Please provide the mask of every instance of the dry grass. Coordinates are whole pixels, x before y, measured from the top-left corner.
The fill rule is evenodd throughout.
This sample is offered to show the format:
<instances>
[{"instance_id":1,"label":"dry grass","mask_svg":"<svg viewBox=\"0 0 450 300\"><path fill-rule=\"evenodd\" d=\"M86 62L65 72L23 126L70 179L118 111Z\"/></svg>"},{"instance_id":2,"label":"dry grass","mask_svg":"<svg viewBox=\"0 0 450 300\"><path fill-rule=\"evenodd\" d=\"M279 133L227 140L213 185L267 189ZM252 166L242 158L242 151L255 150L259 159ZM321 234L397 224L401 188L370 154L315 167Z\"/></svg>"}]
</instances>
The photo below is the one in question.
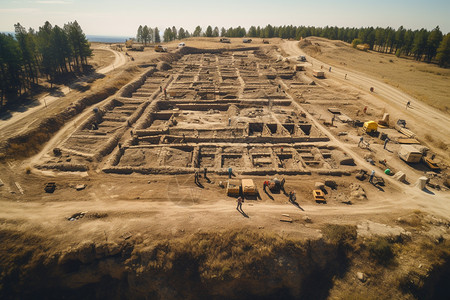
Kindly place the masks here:
<instances>
[{"instance_id":1,"label":"dry grass","mask_svg":"<svg viewBox=\"0 0 450 300\"><path fill-rule=\"evenodd\" d=\"M349 69L360 70L369 75L382 80L391 85L400 89L414 97L422 101L443 111L450 112L450 104L448 100L448 94L450 91L450 69L443 69L434 64L430 64L415 61L409 58L398 58L393 55L369 51L369 52L360 51L352 48L350 44L328 40L321 38L311 37L306 39L311 41L313 45L303 48L307 53L325 62ZM319 43L320 47L314 44Z\"/></svg>"}]
</instances>

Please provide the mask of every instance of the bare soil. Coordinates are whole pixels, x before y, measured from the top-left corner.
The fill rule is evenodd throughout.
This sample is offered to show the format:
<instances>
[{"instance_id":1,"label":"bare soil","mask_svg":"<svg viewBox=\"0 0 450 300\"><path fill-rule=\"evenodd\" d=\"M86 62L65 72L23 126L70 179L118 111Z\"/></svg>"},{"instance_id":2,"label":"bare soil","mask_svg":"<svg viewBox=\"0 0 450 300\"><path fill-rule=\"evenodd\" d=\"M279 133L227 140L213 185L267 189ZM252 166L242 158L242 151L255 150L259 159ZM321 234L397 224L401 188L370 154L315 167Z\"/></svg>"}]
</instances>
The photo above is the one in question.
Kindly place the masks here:
<instances>
[{"instance_id":1,"label":"bare soil","mask_svg":"<svg viewBox=\"0 0 450 300\"><path fill-rule=\"evenodd\" d=\"M426 292L419 283L427 281L431 272L447 277L448 253L444 250L449 234L450 195L446 186L447 157L438 146L430 145L430 152L438 154L442 172L432 172L423 164L407 165L397 157L399 132L391 127L378 128L392 139L386 151L378 137L368 135L350 123L334 118L328 108L333 107L352 120L380 119L387 110L394 116L403 114L397 103L387 101L384 93L370 94L359 68L347 71L351 80L343 81L338 65L323 79L313 78L312 70L323 63L308 57L305 71L294 71L294 58L303 53L295 41L271 40L268 46L257 39L251 44L241 44L241 39L232 39L232 44L221 44L215 39L186 39L186 46L206 49L202 52L187 48L181 54L175 50L177 42L168 43L169 53L161 54L148 47L142 52L126 52L135 60L117 69L112 69L104 78L86 83L90 90L99 89L110 80L130 82L120 92L86 109L58 131L34 156L24 159L2 159L0 166L0 185L2 251L16 254L2 256L0 263L3 269L0 295L10 298L21 290L34 291L49 298L80 297L193 299L202 297L243 299L247 297L336 299L361 295L365 299L377 297L414 299ZM236 210L236 196L226 196L229 166L234 180L253 179L260 196L246 196L241 211ZM396 257L390 266L379 264L370 254L371 241L378 236L386 238ZM40 110L15 122L1 124L6 136L44 118L46 110ZM52 103L54 113L90 91L75 91ZM264 192L263 181L285 177L285 192ZM362 181L355 178L361 169L384 179L384 185L370 184L367 175ZM414 130L435 124L408 112ZM399 182L384 173L385 168L406 172L407 183ZM414 183L426 172L434 186L421 191ZM214 48L256 46L262 49L210 53ZM323 185L326 203L315 202L312 191ZM426 104L413 104L416 114L432 117ZM403 290L401 285L413 276L418 280L410 289ZM155 69L160 58L170 63L170 69ZM57 185L54 193L46 193L43 188L52 181ZM356 278L357 271L369 275L369 281L362 282ZM364 149L357 146L361 136L371 145ZM289 201L289 191L296 191L296 204ZM382 83L370 78L377 91L383 88ZM442 281L437 280L432 290L440 292ZM328 224L343 226L330 233ZM425 131L417 130L418 140L424 139ZM199 183L194 182L195 171L200 171ZM437 134L448 139L448 130ZM340 164L350 158L355 164ZM207 170L207 179L202 175L204 166ZM23 298L33 298L26 291ZM320 289L315 280L323 283Z\"/></svg>"}]
</instances>

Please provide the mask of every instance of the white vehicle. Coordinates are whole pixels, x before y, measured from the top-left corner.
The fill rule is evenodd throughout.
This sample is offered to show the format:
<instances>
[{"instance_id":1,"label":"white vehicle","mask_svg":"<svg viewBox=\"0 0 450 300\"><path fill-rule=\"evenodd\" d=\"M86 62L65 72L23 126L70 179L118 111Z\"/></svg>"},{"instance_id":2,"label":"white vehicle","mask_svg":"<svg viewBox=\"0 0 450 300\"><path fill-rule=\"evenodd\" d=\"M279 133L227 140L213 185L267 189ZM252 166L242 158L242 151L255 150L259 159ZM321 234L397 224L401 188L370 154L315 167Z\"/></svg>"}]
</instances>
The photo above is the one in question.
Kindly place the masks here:
<instances>
[{"instance_id":1,"label":"white vehicle","mask_svg":"<svg viewBox=\"0 0 450 300\"><path fill-rule=\"evenodd\" d=\"M180 48L185 47L185 43L183 42L181 43L179 43L177 47Z\"/></svg>"}]
</instances>

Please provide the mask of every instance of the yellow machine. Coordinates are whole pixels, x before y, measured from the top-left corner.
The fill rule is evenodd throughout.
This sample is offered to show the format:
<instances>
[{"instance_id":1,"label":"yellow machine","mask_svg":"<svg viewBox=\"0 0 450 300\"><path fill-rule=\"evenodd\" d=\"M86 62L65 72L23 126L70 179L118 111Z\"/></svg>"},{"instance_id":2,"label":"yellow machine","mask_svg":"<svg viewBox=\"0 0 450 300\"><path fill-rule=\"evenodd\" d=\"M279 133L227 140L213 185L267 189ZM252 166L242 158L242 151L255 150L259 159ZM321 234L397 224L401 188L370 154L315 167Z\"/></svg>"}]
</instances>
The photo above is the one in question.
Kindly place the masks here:
<instances>
[{"instance_id":1,"label":"yellow machine","mask_svg":"<svg viewBox=\"0 0 450 300\"><path fill-rule=\"evenodd\" d=\"M374 121L367 121L369 122L365 122L363 126L363 130L368 133L372 132L376 132L378 127L378 124Z\"/></svg>"},{"instance_id":2,"label":"yellow machine","mask_svg":"<svg viewBox=\"0 0 450 300\"><path fill-rule=\"evenodd\" d=\"M227 185L227 195L230 196L238 196L240 195L240 191L241 187L240 182L239 180L228 180Z\"/></svg>"},{"instance_id":3,"label":"yellow machine","mask_svg":"<svg viewBox=\"0 0 450 300\"><path fill-rule=\"evenodd\" d=\"M252 179L242 179L242 190L244 195L247 195L254 196L258 194L256 187Z\"/></svg>"}]
</instances>

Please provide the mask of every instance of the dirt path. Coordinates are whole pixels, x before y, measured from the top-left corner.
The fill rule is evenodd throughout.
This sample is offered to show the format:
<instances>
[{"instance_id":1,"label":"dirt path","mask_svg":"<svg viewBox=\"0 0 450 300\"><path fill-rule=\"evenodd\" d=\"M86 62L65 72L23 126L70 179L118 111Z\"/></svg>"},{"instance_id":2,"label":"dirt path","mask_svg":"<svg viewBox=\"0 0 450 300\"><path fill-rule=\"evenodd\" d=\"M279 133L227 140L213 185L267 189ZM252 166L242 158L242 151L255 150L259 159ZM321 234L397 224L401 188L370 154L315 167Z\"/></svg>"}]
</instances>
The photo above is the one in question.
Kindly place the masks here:
<instances>
[{"instance_id":1,"label":"dirt path","mask_svg":"<svg viewBox=\"0 0 450 300\"><path fill-rule=\"evenodd\" d=\"M327 78L331 77L334 80L340 80L342 83L349 84L366 92L372 86L378 92L376 96L387 104L395 106L398 108L406 101L402 99L412 99L411 97L396 89L388 85L371 78L359 72L344 70L331 66L332 70L326 73ZM428 194L420 190L413 185L407 186L394 180L389 176L377 171L377 176L381 176L390 184L401 190L404 190L405 195L397 204L412 209L417 208L421 208L437 214L441 211L450 212L450 203L446 200L450 199L449 195L444 193L432 194ZM423 126L435 130L441 129L440 133L442 134L443 138L450 136L450 127L441 128L450 125L450 120L446 115L427 105L415 100L414 109L407 110L417 118ZM358 165L368 170L374 169L366 160L361 157L346 144L339 140L324 126L317 121L317 120L305 110L305 112L315 125L329 137L331 141L340 147L355 160ZM283 50L290 55L289 58L295 58L299 55L306 55L298 46L298 41L287 41L281 45ZM316 66L325 65L327 70L330 66L308 55L308 60L312 66ZM343 80L346 73L352 79Z\"/></svg>"},{"instance_id":2,"label":"dirt path","mask_svg":"<svg viewBox=\"0 0 450 300\"><path fill-rule=\"evenodd\" d=\"M360 72L339 68L341 67L331 66L331 72L328 72L330 65L325 63L305 54L298 46L299 41L285 41L281 46L285 52L289 54L289 58L295 58L299 55L305 55L312 67L318 69L323 65L327 78L341 81L360 89L366 92L370 90L370 86L374 88L374 96L405 114L410 116L434 133L439 133L443 141L450 136L450 118L444 113L434 108L427 105L416 99L389 85L372 78ZM411 100L411 108L406 110L406 103ZM347 73L347 80L343 79Z\"/></svg>"},{"instance_id":3,"label":"dirt path","mask_svg":"<svg viewBox=\"0 0 450 300\"><path fill-rule=\"evenodd\" d=\"M58 96L54 96L47 94L41 97L35 102L39 103L23 112L11 112L12 116L8 119L0 122L0 130L6 127L11 126L15 123L41 110L49 105L65 96L71 92L70 86L84 82L85 82L92 78L92 74L87 76L84 76L74 82L69 86L66 86L61 89ZM115 59L113 63L97 71L96 73L105 74L123 65L127 62L127 58L123 53L113 50L106 46L101 45L98 49L107 50L113 52L115 56ZM27 127L21 129L25 130Z\"/></svg>"}]
</instances>

